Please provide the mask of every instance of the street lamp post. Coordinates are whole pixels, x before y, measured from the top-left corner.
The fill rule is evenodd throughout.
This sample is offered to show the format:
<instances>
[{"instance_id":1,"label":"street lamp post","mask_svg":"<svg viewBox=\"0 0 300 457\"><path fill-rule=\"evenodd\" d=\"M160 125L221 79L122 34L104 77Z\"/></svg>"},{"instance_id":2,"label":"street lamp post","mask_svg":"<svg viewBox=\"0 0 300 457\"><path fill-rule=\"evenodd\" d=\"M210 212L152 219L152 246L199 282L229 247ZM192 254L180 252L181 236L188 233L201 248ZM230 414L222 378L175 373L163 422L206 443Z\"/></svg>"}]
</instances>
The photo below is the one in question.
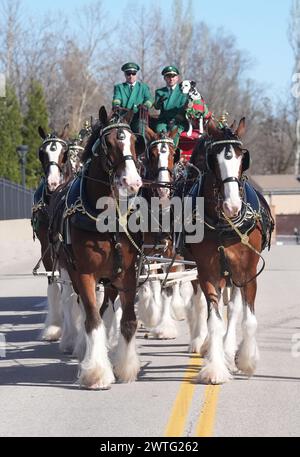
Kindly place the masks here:
<instances>
[{"instance_id":1,"label":"street lamp post","mask_svg":"<svg viewBox=\"0 0 300 457\"><path fill-rule=\"evenodd\" d=\"M21 169L22 185L24 187L26 187L26 177L25 173L26 169L26 157L28 150L28 146L26 145L18 145L16 149L18 154L20 158Z\"/></svg>"}]
</instances>

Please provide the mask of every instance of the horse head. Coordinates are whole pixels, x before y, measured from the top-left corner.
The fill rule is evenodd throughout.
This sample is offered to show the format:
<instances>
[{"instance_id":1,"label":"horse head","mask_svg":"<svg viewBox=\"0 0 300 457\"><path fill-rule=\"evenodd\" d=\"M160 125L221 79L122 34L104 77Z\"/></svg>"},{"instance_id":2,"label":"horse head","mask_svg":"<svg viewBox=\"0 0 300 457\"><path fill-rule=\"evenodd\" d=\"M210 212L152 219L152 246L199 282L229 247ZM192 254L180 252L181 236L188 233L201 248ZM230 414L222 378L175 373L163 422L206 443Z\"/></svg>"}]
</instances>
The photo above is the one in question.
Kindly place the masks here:
<instances>
[{"instance_id":1,"label":"horse head","mask_svg":"<svg viewBox=\"0 0 300 457\"><path fill-rule=\"evenodd\" d=\"M60 135L55 132L48 134L46 134L43 128L39 126L38 131L43 142L39 150L39 157L46 179L48 191L52 192L64 181L63 172L63 167L67 160L68 148L68 134L69 124L66 124Z\"/></svg>"},{"instance_id":2,"label":"horse head","mask_svg":"<svg viewBox=\"0 0 300 457\"><path fill-rule=\"evenodd\" d=\"M69 168L69 175L73 175L79 171L82 166L82 155L84 150L83 141L79 138L74 138L69 141L68 150L68 154L67 158L66 167Z\"/></svg>"},{"instance_id":3,"label":"horse head","mask_svg":"<svg viewBox=\"0 0 300 457\"><path fill-rule=\"evenodd\" d=\"M116 119L114 115L109 119L105 108L103 105L99 111L100 128L98 141L93 150L93 154L100 157L103 169L111 176L120 194L137 193L142 184L142 181L136 167L137 157L142 151L143 147L142 141L134 135L130 127L130 123L134 112L129 111L121 118Z\"/></svg>"},{"instance_id":4,"label":"horse head","mask_svg":"<svg viewBox=\"0 0 300 457\"><path fill-rule=\"evenodd\" d=\"M228 127L218 128L213 120L209 121L207 127L208 137L204 143L206 156L206 161L208 169L214 173L219 187L223 194L223 211L226 216L232 218L237 216L240 212L242 203L240 193L240 181L243 173L249 166L249 151L243 149L243 145L241 140L245 132L245 118L241 118L238 127L235 131Z\"/></svg>"},{"instance_id":5,"label":"horse head","mask_svg":"<svg viewBox=\"0 0 300 457\"><path fill-rule=\"evenodd\" d=\"M175 155L175 148L173 140L177 132L177 128L169 132L157 133L153 132L150 128L146 128L146 137L148 144L146 162L147 177L154 180L158 183L166 184L171 182L173 171ZM170 189L165 187L158 187L157 190L158 194L161 199L167 199L170 195Z\"/></svg>"}]
</instances>

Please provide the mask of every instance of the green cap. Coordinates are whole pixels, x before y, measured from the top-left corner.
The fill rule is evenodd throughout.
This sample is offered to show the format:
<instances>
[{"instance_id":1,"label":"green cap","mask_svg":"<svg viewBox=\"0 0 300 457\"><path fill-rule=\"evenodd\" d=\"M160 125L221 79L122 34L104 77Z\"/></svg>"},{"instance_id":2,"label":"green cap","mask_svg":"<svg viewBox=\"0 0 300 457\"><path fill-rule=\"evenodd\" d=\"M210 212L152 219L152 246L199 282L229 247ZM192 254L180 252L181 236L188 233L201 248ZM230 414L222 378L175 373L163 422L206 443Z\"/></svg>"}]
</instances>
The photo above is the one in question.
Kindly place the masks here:
<instances>
[{"instance_id":1,"label":"green cap","mask_svg":"<svg viewBox=\"0 0 300 457\"><path fill-rule=\"evenodd\" d=\"M139 64L138 66L136 63L128 62L130 63L126 63L122 66L121 70L124 72L130 71L134 71L136 72L140 70Z\"/></svg>"},{"instance_id":2,"label":"green cap","mask_svg":"<svg viewBox=\"0 0 300 457\"><path fill-rule=\"evenodd\" d=\"M174 66L168 66L163 69L161 74L164 76L173 74L174 75L179 75L179 70Z\"/></svg>"}]
</instances>

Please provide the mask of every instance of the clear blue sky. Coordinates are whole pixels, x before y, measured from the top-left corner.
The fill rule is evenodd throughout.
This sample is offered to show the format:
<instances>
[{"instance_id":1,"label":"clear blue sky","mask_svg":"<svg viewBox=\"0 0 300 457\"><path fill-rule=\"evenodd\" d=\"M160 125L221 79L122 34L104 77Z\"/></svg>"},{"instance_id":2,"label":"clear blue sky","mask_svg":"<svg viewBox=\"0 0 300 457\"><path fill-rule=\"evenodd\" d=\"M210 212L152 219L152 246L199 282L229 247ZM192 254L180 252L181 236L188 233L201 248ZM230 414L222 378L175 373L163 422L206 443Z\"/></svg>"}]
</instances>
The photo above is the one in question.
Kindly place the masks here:
<instances>
[{"instance_id":1,"label":"clear blue sky","mask_svg":"<svg viewBox=\"0 0 300 457\"><path fill-rule=\"evenodd\" d=\"M291 0L193 0L193 10L195 19L205 21L212 30L222 26L225 31L235 36L238 48L245 50L249 53L254 62L253 68L246 75L267 86L268 94L273 97L278 94L284 97L289 88L294 63L292 51L287 38L288 20ZM66 11L72 10L78 6L83 6L90 0L21 0L28 13L43 12L62 9ZM111 20L119 20L129 0L103 0L106 9L110 16ZM144 3L146 7L159 3L166 15L171 11L172 0L136 0L137 4Z\"/></svg>"}]
</instances>

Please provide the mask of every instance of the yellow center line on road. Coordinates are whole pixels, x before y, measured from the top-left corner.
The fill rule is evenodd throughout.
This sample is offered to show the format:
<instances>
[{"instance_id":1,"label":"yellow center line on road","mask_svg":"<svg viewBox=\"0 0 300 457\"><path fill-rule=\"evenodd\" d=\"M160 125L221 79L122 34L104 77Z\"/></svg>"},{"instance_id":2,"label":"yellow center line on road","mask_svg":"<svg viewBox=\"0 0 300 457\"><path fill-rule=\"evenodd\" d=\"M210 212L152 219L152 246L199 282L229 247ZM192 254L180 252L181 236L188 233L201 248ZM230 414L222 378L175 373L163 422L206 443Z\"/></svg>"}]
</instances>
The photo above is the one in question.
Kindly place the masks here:
<instances>
[{"instance_id":1,"label":"yellow center line on road","mask_svg":"<svg viewBox=\"0 0 300 457\"><path fill-rule=\"evenodd\" d=\"M189 411L191 402L194 392L196 386L194 382L196 375L201 366L202 360L199 355L194 355L190 357L190 362L185 372L183 380L181 384L176 398L171 413L164 435L166 437L178 437L183 436L185 428L186 421Z\"/></svg>"},{"instance_id":2,"label":"yellow center line on road","mask_svg":"<svg viewBox=\"0 0 300 457\"><path fill-rule=\"evenodd\" d=\"M195 354L191 356L189 366L188 366L178 392L164 435L166 437L178 437L183 436L186 422L195 388L195 381L196 375L195 371L200 369L204 360ZM209 437L213 436L214 426L218 401L221 385L206 385L204 393L204 402L200 412L196 426L195 437ZM225 314L224 318L225 324L227 321L227 317Z\"/></svg>"},{"instance_id":3,"label":"yellow center line on road","mask_svg":"<svg viewBox=\"0 0 300 457\"><path fill-rule=\"evenodd\" d=\"M213 436L214 425L216 413L218 398L221 387L221 385L208 385L205 389L204 398L204 402L198 421L196 425L196 429L195 436L200 437L209 437Z\"/></svg>"}]
</instances>

